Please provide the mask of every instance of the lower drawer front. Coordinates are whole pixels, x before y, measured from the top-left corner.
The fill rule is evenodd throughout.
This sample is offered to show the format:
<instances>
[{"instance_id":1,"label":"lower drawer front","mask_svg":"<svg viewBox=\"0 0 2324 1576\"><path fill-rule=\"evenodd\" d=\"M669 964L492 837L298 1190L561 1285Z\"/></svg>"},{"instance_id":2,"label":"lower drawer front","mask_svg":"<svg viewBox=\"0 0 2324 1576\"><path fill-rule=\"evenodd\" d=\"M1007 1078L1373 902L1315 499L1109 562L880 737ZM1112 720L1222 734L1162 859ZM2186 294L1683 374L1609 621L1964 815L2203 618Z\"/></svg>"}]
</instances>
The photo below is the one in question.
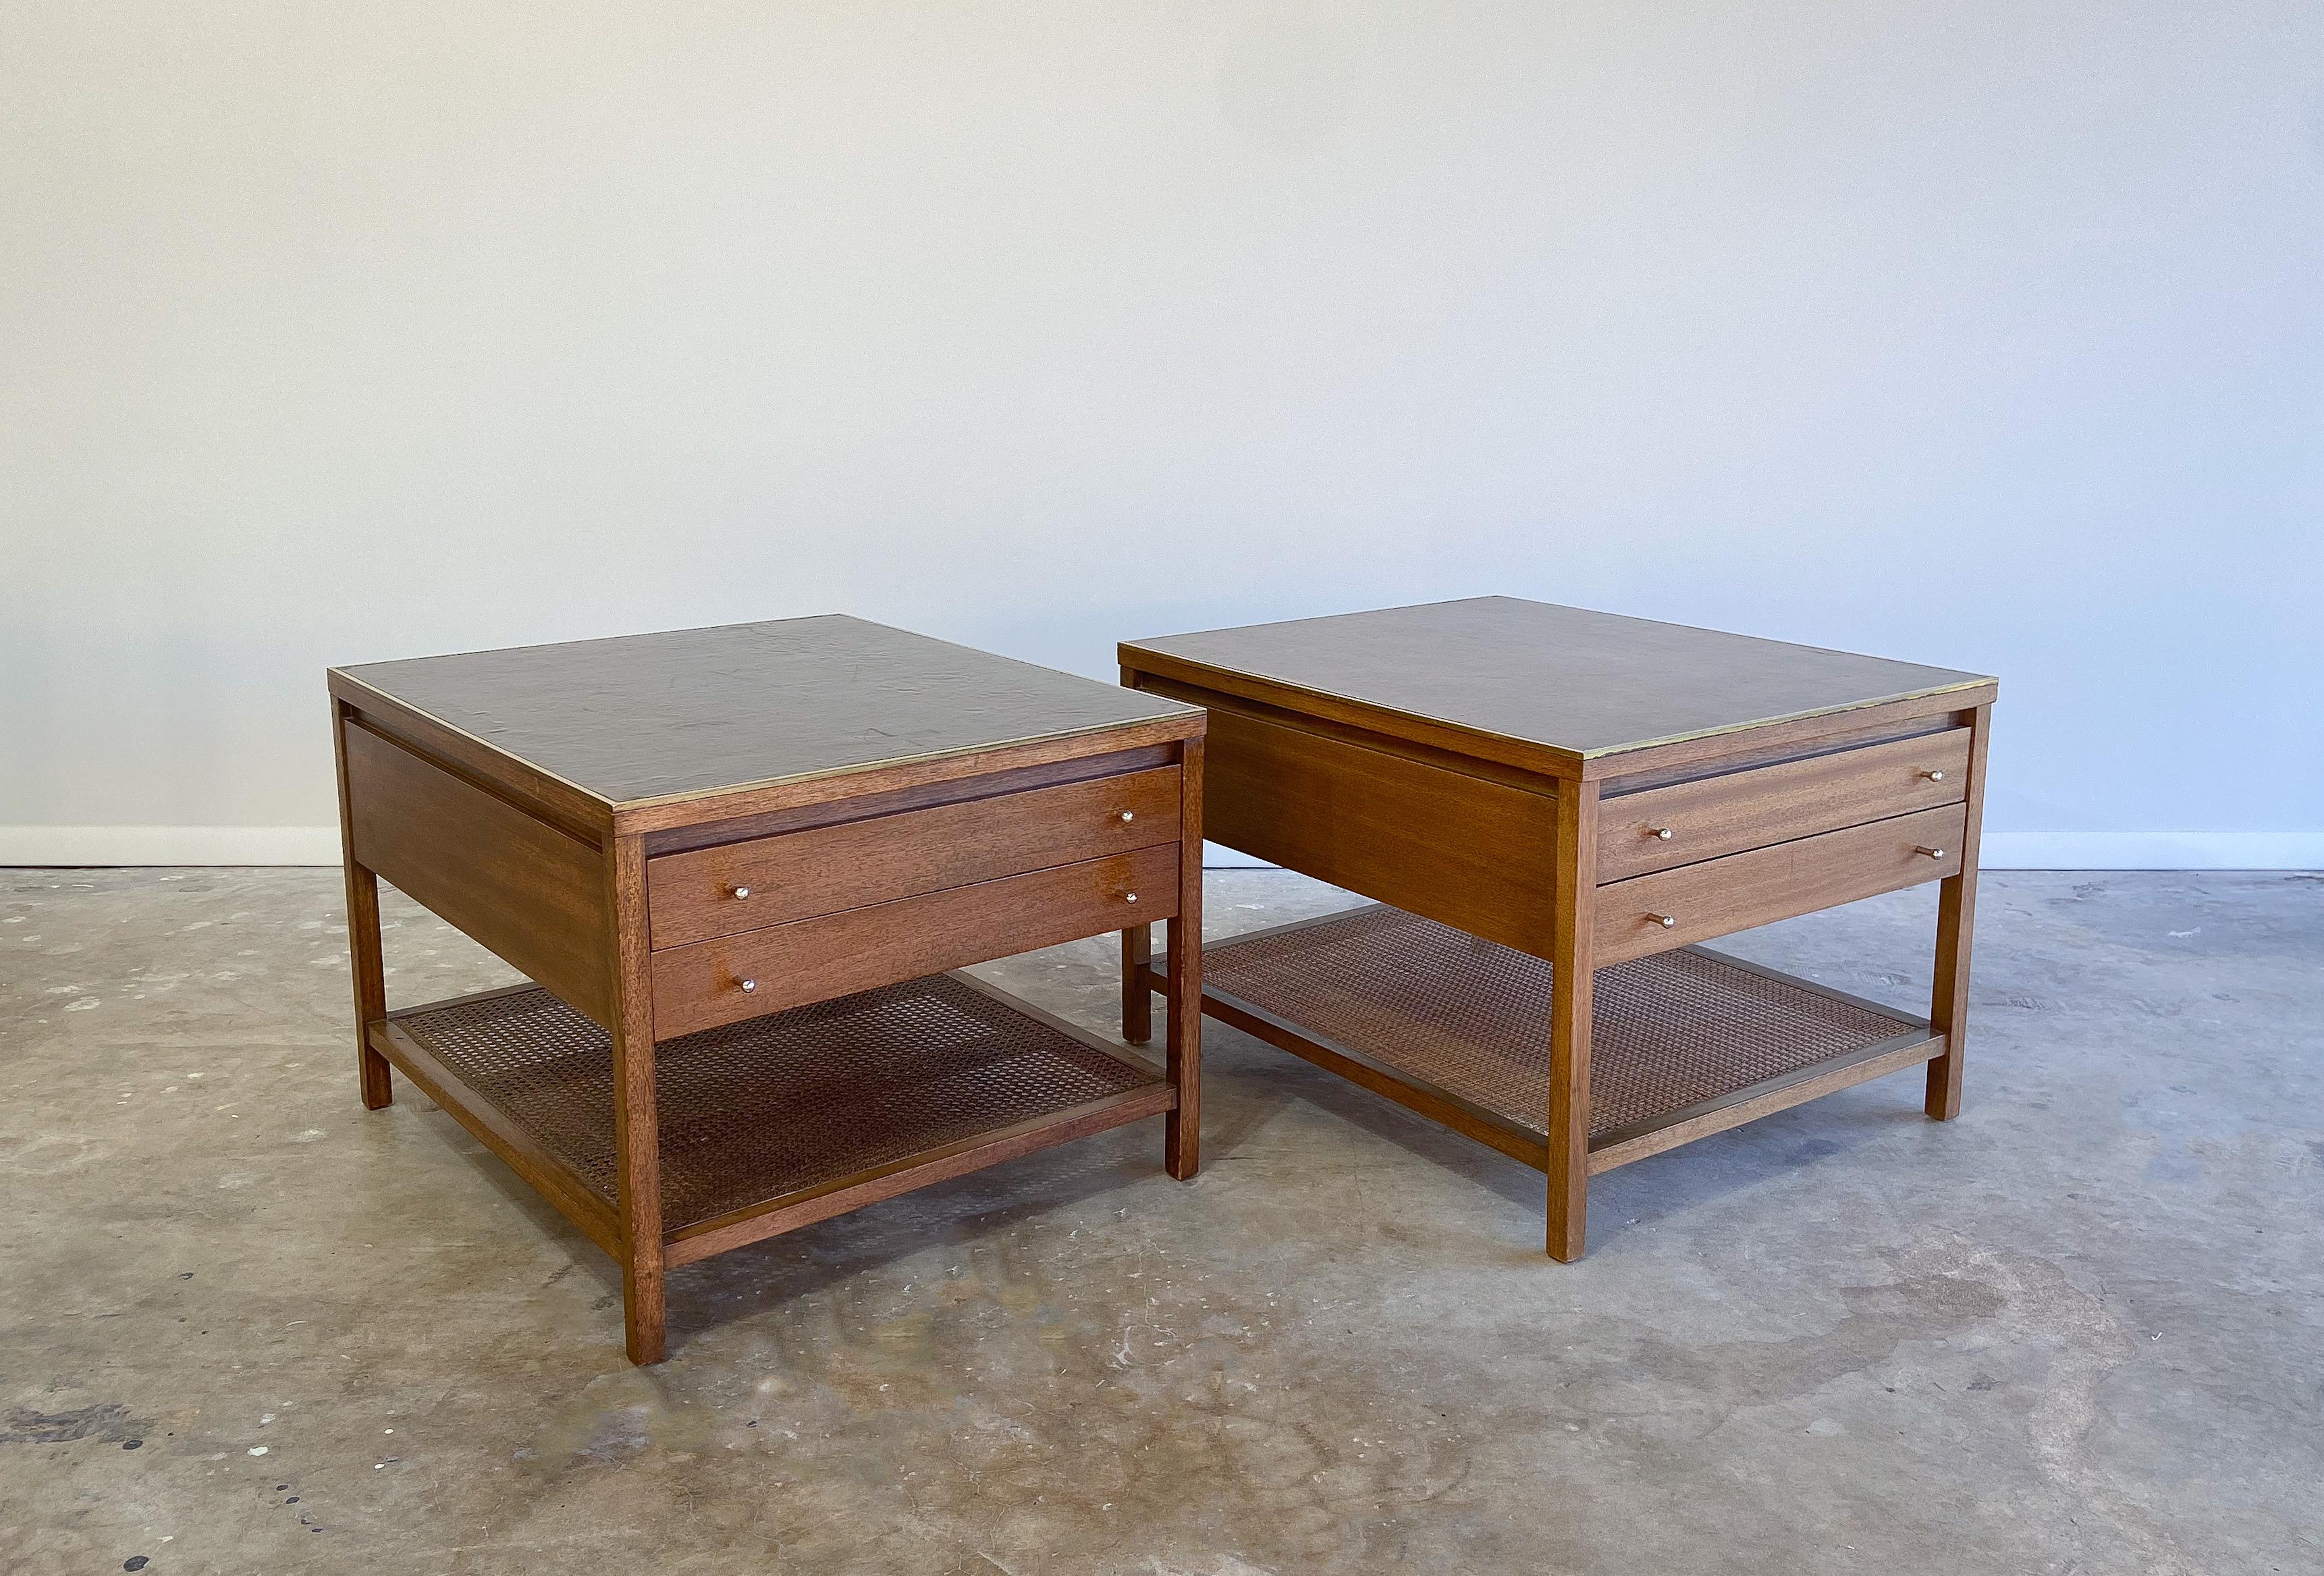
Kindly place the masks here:
<instances>
[{"instance_id":1,"label":"lower drawer front","mask_svg":"<svg viewBox=\"0 0 2324 1576\"><path fill-rule=\"evenodd\" d=\"M1601 808L1598 880L1609 882L1804 836L1965 800L1970 730L1959 728L1605 798Z\"/></svg>"},{"instance_id":2,"label":"lower drawer front","mask_svg":"<svg viewBox=\"0 0 2324 1576\"><path fill-rule=\"evenodd\" d=\"M1617 963L1960 872L1966 806L1950 805L1600 886L1594 896L1593 962L1600 965Z\"/></svg>"},{"instance_id":3,"label":"lower drawer front","mask_svg":"<svg viewBox=\"0 0 2324 1576\"><path fill-rule=\"evenodd\" d=\"M1173 917L1178 910L1179 846L1176 843L807 918L657 952L652 956L655 1035L661 1039L1119 928Z\"/></svg>"}]
</instances>

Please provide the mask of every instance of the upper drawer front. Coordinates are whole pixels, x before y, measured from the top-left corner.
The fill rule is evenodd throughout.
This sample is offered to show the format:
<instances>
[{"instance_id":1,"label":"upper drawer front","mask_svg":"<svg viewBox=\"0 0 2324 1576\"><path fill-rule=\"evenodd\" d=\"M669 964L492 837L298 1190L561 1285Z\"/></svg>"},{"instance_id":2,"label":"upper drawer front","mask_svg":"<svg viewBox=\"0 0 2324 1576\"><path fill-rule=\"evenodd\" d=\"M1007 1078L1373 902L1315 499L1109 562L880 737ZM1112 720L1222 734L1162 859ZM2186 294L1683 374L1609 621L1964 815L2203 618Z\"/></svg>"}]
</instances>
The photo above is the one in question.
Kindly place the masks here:
<instances>
[{"instance_id":1,"label":"upper drawer front","mask_svg":"<svg viewBox=\"0 0 2324 1576\"><path fill-rule=\"evenodd\" d=\"M1823 832L1965 800L1970 733L1965 727L1605 799L1601 809L1598 880L1605 883Z\"/></svg>"},{"instance_id":2,"label":"upper drawer front","mask_svg":"<svg viewBox=\"0 0 2324 1576\"><path fill-rule=\"evenodd\" d=\"M806 918L656 953L651 959L656 1038L664 1038L1176 915L1178 911L1179 845L1168 844Z\"/></svg>"},{"instance_id":3,"label":"upper drawer front","mask_svg":"<svg viewBox=\"0 0 2324 1576\"><path fill-rule=\"evenodd\" d=\"M1960 872L1967 807L1956 805L1888 819L1601 886L1596 890L1592 957L1597 965L1614 963Z\"/></svg>"},{"instance_id":4,"label":"upper drawer front","mask_svg":"<svg viewBox=\"0 0 2324 1576\"><path fill-rule=\"evenodd\" d=\"M1178 835L1180 770L1174 766L894 814L668 855L650 861L648 880L652 945L657 949L1176 841Z\"/></svg>"}]
</instances>

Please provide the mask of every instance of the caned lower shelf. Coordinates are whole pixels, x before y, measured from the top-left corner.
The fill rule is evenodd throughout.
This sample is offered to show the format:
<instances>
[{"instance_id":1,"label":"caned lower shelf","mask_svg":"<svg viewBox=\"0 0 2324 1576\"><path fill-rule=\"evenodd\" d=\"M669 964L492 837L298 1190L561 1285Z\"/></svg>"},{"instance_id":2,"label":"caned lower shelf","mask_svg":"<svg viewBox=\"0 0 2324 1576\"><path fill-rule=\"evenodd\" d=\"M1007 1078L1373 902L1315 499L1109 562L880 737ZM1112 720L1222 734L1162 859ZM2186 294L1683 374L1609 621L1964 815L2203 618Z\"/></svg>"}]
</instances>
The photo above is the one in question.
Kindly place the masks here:
<instances>
[{"instance_id":1,"label":"caned lower shelf","mask_svg":"<svg viewBox=\"0 0 2324 1576\"><path fill-rule=\"evenodd\" d=\"M1204 1010L1540 1167L1546 1163L1551 963L1410 913L1378 904L1207 946L1203 958ZM1590 1077L1591 1170L1599 1171L1931 1057L1941 1048L1923 1019L1692 946L1608 967L1596 972Z\"/></svg>"},{"instance_id":2,"label":"caned lower shelf","mask_svg":"<svg viewBox=\"0 0 2324 1576\"><path fill-rule=\"evenodd\" d=\"M1150 1066L962 974L919 979L663 1042L654 1052L662 1216L672 1262L682 1262L1008 1157L1169 1109L1174 1092ZM398 1012L372 1027L377 1048L604 1245L617 1229L613 1049L608 1033L544 990L528 985Z\"/></svg>"}]
</instances>

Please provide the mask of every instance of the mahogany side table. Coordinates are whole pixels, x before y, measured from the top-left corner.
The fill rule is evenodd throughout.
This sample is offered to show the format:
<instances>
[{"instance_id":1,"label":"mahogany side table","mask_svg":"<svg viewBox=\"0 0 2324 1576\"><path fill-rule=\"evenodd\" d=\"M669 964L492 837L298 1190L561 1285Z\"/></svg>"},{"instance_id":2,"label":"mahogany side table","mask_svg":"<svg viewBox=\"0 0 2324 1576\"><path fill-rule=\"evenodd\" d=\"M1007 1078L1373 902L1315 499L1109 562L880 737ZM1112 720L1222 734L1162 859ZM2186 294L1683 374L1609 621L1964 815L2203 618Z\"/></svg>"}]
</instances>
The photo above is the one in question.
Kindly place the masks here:
<instances>
[{"instance_id":1,"label":"mahogany side table","mask_svg":"<svg viewBox=\"0 0 2324 1576\"><path fill-rule=\"evenodd\" d=\"M1209 708L1208 836L1378 900L1378 906L1248 935L1206 952L1204 1009L1546 1173L1549 1254L1569 1261L1583 1253L1589 1176L1862 1081L1926 1062L1926 1114L1942 1120L1960 1109L1971 932L1992 677L1498 596L1126 642L1119 649L1124 686ZM1925 1019L1757 967L1694 945L1755 926L1927 881L1941 881L1932 1010ZM1131 946L1124 953L1127 997L1183 984Z\"/></svg>"},{"instance_id":2,"label":"mahogany side table","mask_svg":"<svg viewBox=\"0 0 2324 1576\"><path fill-rule=\"evenodd\" d=\"M664 1276L669 1268L1064 1140L1166 1112L1166 1169L1188 1179L1198 1167L1202 712L1185 705L847 617L823 617L373 664L330 670L362 1098L374 1110L391 1102L390 1067L403 1073L622 1266L628 1355L650 1364L665 1353ZM1166 1070L954 970L966 964L1165 919L1172 978ZM532 983L392 1012L385 1005L377 882L383 878L496 954Z\"/></svg>"}]
</instances>

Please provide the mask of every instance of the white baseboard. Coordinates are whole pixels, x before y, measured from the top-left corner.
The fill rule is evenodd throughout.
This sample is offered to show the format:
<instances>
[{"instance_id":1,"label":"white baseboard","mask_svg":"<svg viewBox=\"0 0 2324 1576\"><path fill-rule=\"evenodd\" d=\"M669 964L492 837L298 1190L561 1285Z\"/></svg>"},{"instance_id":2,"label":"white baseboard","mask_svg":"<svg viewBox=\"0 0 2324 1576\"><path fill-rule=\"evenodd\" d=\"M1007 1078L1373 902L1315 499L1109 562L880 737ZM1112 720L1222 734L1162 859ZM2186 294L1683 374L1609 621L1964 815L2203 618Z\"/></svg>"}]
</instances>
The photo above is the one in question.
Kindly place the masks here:
<instances>
[{"instance_id":1,"label":"white baseboard","mask_svg":"<svg viewBox=\"0 0 2324 1576\"><path fill-rule=\"evenodd\" d=\"M331 826L101 826L0 825L0 866L200 866L337 865L340 859L338 830ZM2324 870L2324 832L2244 833L2181 832L2043 833L1987 831L1983 840L1982 867L1993 870ZM1221 869L1272 868L1250 855L1212 843L1205 847L1205 865Z\"/></svg>"},{"instance_id":2,"label":"white baseboard","mask_svg":"<svg viewBox=\"0 0 2324 1576\"><path fill-rule=\"evenodd\" d=\"M2309 871L2324 869L2324 832L2002 832L1988 830L1982 836L1980 868L2005 870L2210 870Z\"/></svg>"},{"instance_id":3,"label":"white baseboard","mask_svg":"<svg viewBox=\"0 0 2324 1576\"><path fill-rule=\"evenodd\" d=\"M2107 833L1987 832L1982 837L1980 867L1988 870L2218 870L2297 871L2324 870L2324 833L2112 832ZM1213 843L1205 843L1205 867L1223 869L1273 868L1253 856Z\"/></svg>"},{"instance_id":4,"label":"white baseboard","mask_svg":"<svg viewBox=\"0 0 2324 1576\"><path fill-rule=\"evenodd\" d=\"M337 826L0 825L0 866L214 866L337 865L341 860L339 831Z\"/></svg>"}]
</instances>

